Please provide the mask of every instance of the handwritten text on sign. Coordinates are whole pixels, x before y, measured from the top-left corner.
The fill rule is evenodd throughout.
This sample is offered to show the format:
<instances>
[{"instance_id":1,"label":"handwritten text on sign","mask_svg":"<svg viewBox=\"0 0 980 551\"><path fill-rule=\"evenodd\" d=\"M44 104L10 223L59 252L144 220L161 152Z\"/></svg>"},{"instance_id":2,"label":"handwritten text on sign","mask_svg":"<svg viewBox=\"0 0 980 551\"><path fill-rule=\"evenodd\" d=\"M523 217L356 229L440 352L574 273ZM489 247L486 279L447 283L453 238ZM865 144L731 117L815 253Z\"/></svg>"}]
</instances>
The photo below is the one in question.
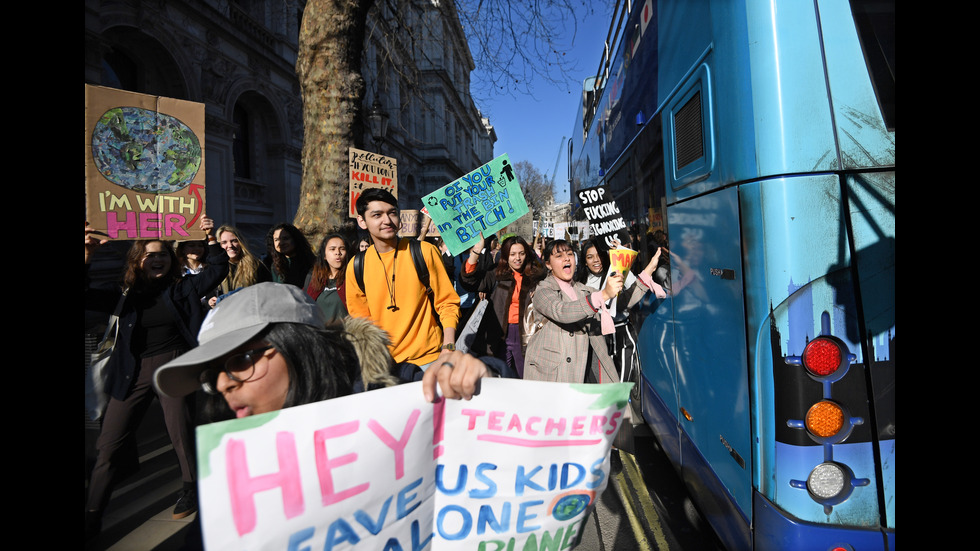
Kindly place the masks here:
<instances>
[{"instance_id":1,"label":"handwritten text on sign","mask_svg":"<svg viewBox=\"0 0 980 551\"><path fill-rule=\"evenodd\" d=\"M590 233L603 240L610 249L616 245L612 241L619 240L622 245L629 243L629 235L627 231L627 226L613 197L607 186L596 186L598 187L580 190L577 194L589 224Z\"/></svg>"},{"instance_id":2,"label":"handwritten text on sign","mask_svg":"<svg viewBox=\"0 0 980 551\"><path fill-rule=\"evenodd\" d=\"M353 148L349 148L349 217L357 217L356 202L362 192L371 188L381 188L387 190L396 198L398 197L397 188L397 159L376 153Z\"/></svg>"},{"instance_id":3,"label":"handwritten text on sign","mask_svg":"<svg viewBox=\"0 0 980 551\"><path fill-rule=\"evenodd\" d=\"M85 85L86 153L86 219L94 229L101 231L113 240L161 239L202 239L206 236L197 224L205 209L205 176L203 143L204 131L204 104L89 85Z\"/></svg>"},{"instance_id":4,"label":"handwritten text on sign","mask_svg":"<svg viewBox=\"0 0 980 551\"><path fill-rule=\"evenodd\" d=\"M590 506L606 487L609 474L609 450L620 424L631 384L586 385L493 379L483 381L481 394L470 401L444 400L434 405L423 401L421 383L407 384L256 416L202 426L197 429L202 524L206 549L357 549L374 550L468 549L494 551L509 549L568 548L578 540Z\"/></svg>"},{"instance_id":5,"label":"handwritten text on sign","mask_svg":"<svg viewBox=\"0 0 980 551\"><path fill-rule=\"evenodd\" d=\"M451 253L456 255L473 246L473 241L482 231L485 237L502 229L527 213L528 208L515 173L506 153L423 198L425 206Z\"/></svg>"}]
</instances>

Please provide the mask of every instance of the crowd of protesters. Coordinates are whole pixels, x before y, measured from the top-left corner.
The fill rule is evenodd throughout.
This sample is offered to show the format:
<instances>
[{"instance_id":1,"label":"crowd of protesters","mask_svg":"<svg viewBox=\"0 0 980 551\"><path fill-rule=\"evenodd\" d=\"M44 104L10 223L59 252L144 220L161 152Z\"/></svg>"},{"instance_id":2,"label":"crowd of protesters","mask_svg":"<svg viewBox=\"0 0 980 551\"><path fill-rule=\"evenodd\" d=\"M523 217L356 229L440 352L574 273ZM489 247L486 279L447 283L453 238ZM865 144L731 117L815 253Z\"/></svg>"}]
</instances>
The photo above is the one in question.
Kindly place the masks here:
<instances>
[{"instance_id":1,"label":"crowd of protesters","mask_svg":"<svg viewBox=\"0 0 980 551\"><path fill-rule=\"evenodd\" d=\"M358 196L356 222L327 233L314 248L300 228L284 222L269 229L261 259L236 228L201 217L205 241L134 240L127 257L121 284L97 287L87 277L91 256L108 241L85 223L86 309L104 313L119 312L121 330L108 369L108 394L86 506L86 538L96 539L113 486L133 469L126 452L155 395L159 399L184 482L172 515L177 520L197 511L194 424L257 414L405 382L422 381L425 399L434 401L436 383L444 397L468 399L478 392L479 378L498 377L563 382L617 382L635 357L635 333L629 325L629 309L648 292L666 297L665 241L654 241L649 262L624 274L610 268L608 249L601 240L578 242L532 236L480 234L472 247L454 257L439 238L402 237L398 202L389 192L374 188ZM465 350L456 350L457 339L470 321ZM482 300L488 301L480 319L470 318Z\"/></svg>"}]
</instances>

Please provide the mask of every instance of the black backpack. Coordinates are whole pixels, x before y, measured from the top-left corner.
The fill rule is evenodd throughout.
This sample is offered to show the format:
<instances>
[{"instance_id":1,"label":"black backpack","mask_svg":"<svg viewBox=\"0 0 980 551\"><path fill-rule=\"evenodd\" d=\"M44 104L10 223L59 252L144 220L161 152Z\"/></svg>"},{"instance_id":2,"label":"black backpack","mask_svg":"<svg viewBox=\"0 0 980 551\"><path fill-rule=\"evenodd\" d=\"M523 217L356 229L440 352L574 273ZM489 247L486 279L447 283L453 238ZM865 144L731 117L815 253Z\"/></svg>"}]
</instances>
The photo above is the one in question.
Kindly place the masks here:
<instances>
[{"instance_id":1,"label":"black backpack","mask_svg":"<svg viewBox=\"0 0 980 551\"><path fill-rule=\"evenodd\" d=\"M409 239L409 246L418 277L420 282L425 286L427 294L433 298L433 291L429 282L429 272L421 250L421 243L415 239ZM359 251L352 259L355 277L358 285L362 292L364 292L364 255L366 251Z\"/></svg>"}]
</instances>

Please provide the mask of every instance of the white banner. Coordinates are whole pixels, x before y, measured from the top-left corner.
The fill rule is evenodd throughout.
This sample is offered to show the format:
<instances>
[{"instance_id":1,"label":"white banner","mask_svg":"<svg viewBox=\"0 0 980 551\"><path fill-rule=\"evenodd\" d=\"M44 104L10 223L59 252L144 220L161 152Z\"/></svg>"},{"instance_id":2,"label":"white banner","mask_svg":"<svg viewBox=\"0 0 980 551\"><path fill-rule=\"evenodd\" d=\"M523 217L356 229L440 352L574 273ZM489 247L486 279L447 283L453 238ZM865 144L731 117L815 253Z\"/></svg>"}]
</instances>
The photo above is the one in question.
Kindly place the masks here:
<instances>
[{"instance_id":1,"label":"white banner","mask_svg":"<svg viewBox=\"0 0 980 551\"><path fill-rule=\"evenodd\" d=\"M296 550L430 550L463 549L498 551L513 549L566 549L577 543L594 502L608 484L610 447L622 421L631 383L575 384L503 379L483 379L481 393L470 400L441 400L435 405L424 400L420 383L412 383L264 414L201 426L197 430L200 508L205 546L209 551L229 549Z\"/></svg>"}]
</instances>

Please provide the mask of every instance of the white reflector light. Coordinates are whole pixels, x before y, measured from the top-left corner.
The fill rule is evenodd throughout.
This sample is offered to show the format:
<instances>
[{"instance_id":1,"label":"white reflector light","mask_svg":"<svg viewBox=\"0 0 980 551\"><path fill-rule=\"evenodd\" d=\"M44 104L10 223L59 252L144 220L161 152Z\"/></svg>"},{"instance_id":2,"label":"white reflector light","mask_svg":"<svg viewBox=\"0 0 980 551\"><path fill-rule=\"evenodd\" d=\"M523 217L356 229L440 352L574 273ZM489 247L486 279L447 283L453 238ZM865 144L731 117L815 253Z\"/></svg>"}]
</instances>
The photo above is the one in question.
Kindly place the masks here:
<instances>
[{"instance_id":1,"label":"white reflector light","mask_svg":"<svg viewBox=\"0 0 980 551\"><path fill-rule=\"evenodd\" d=\"M846 476L843 470L837 464L827 462L819 465L813 469L807 480L807 486L810 492L819 499L827 499L832 498L838 495L843 491L846 480Z\"/></svg>"}]
</instances>

